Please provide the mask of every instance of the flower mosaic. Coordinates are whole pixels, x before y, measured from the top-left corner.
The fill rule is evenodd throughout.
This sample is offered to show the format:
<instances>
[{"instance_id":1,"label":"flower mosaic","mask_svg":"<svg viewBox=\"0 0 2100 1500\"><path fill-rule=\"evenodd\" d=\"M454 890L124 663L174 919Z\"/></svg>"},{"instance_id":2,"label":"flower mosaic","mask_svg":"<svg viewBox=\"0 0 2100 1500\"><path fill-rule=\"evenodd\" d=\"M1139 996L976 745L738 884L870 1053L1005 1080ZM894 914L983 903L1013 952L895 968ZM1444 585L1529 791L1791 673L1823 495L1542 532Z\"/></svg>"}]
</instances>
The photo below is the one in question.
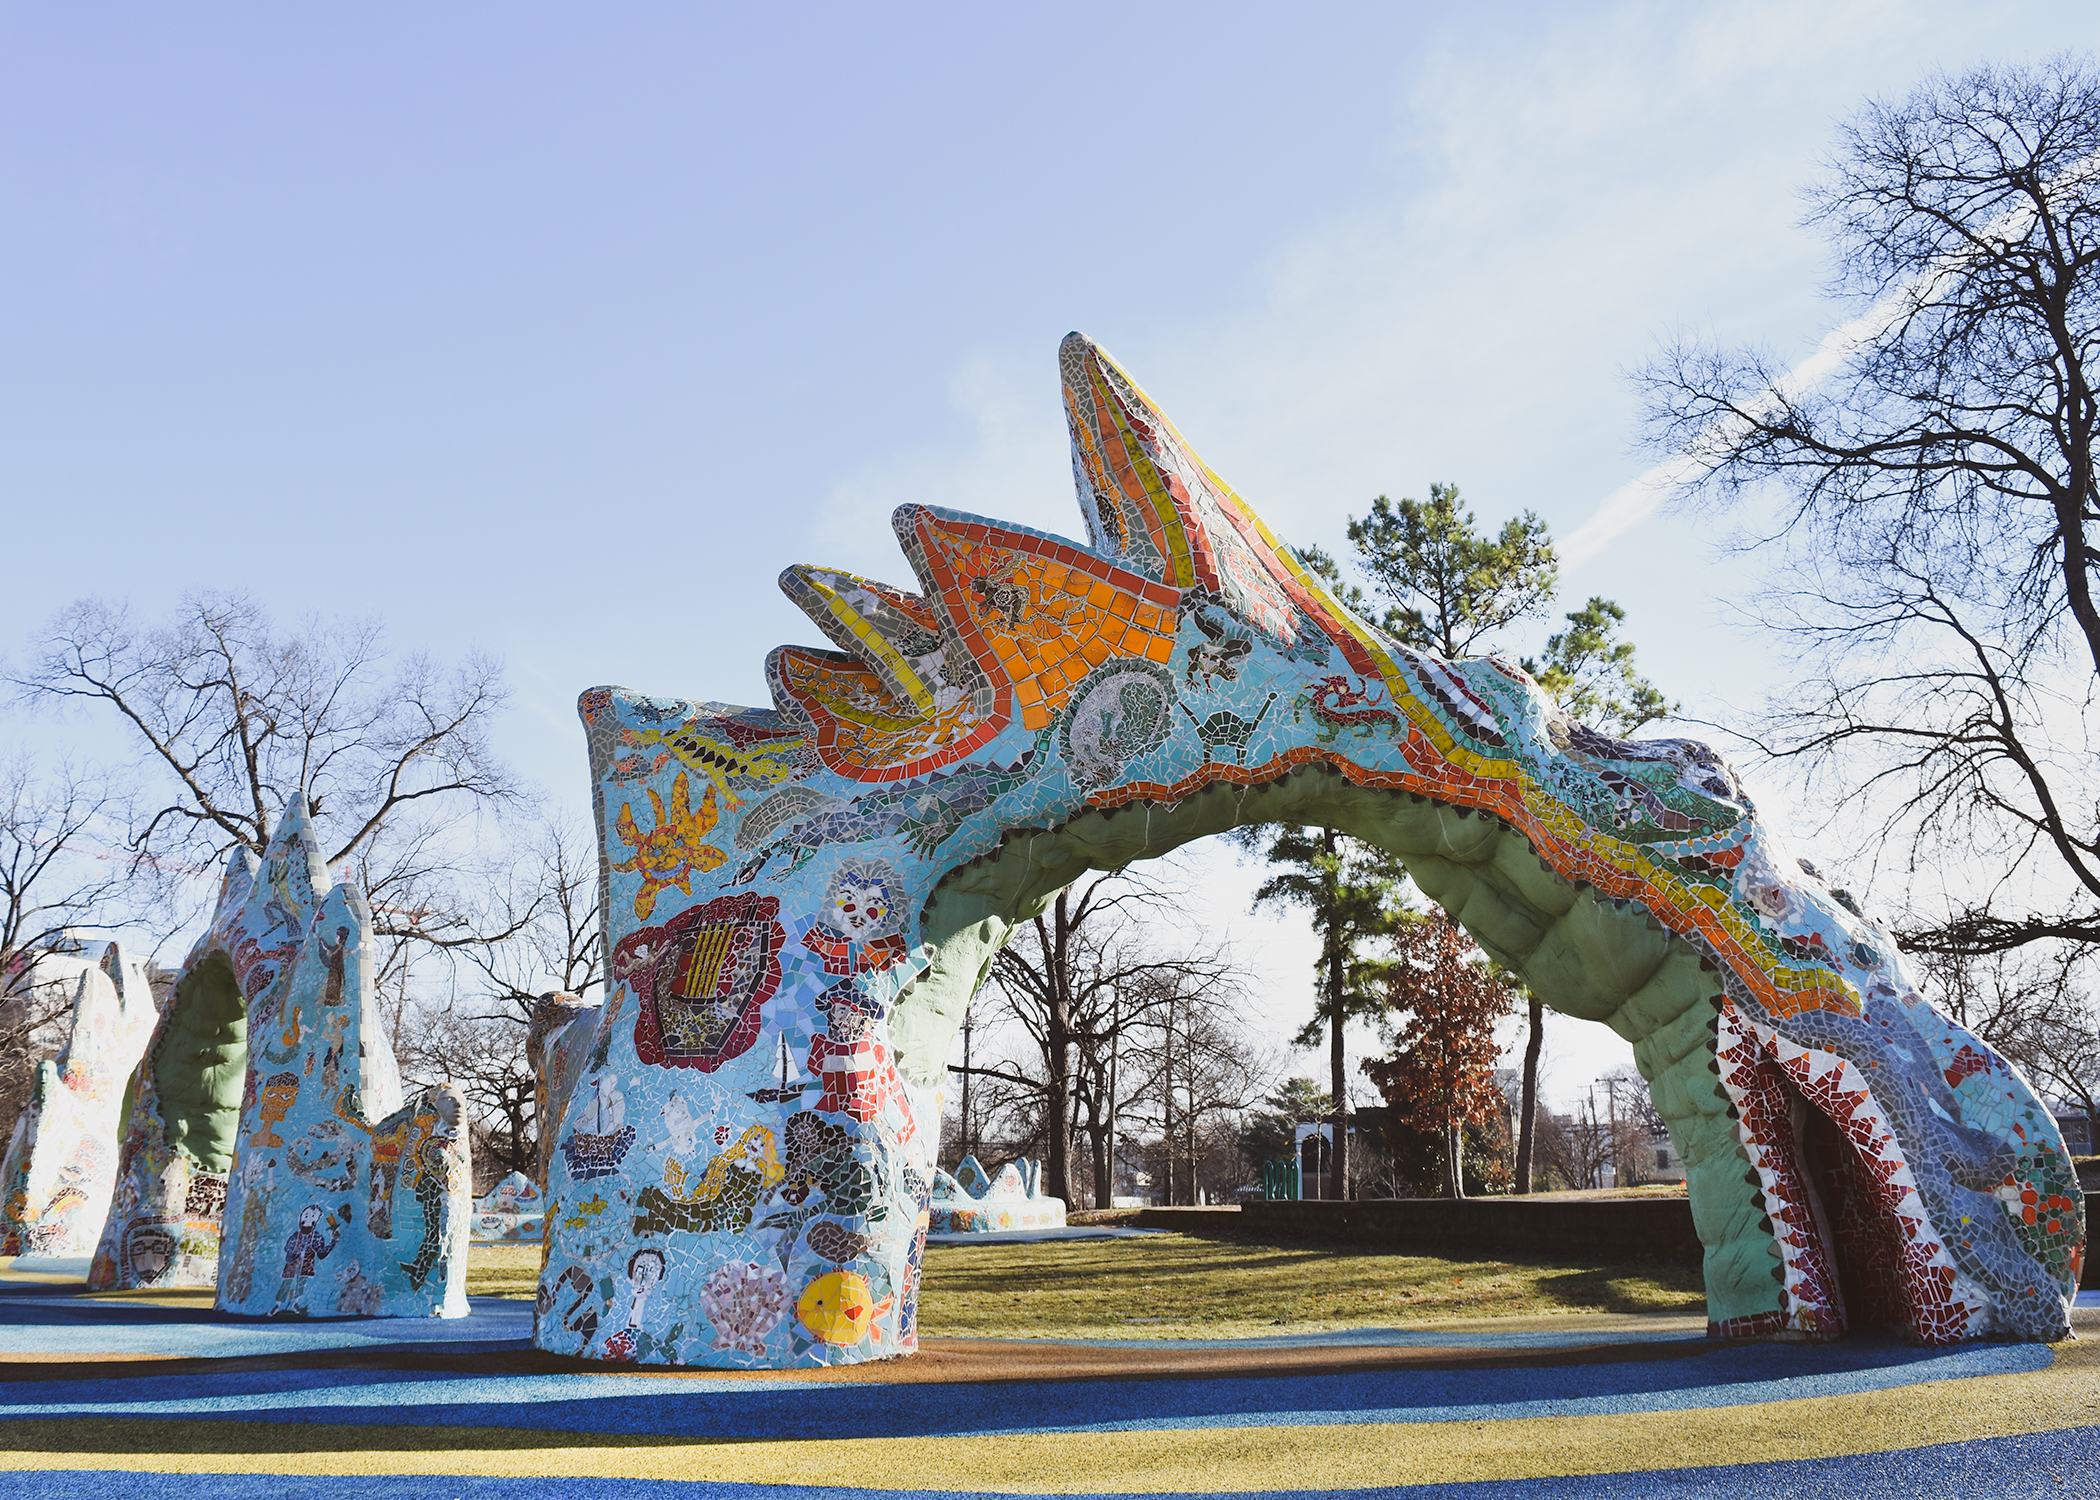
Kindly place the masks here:
<instances>
[{"instance_id":1,"label":"flower mosaic","mask_svg":"<svg viewBox=\"0 0 2100 1500\"><path fill-rule=\"evenodd\" d=\"M1409 651L1348 611L1212 470L1104 351L1077 334L1061 345L1060 368L1086 543L920 504L893 517L915 591L799 564L780 580L830 645L778 647L765 665L774 706L747 708L601 688L583 694L613 960L606 1006L568 1015L546 1059L549 1233L534 1338L554 1353L640 1363L789 1367L879 1359L915 1349L920 1260L943 1182L934 1161L948 1050L970 992L1009 933L1072 879L1248 822L1325 821L1386 845L1473 935L1559 1010L1607 1022L1629 1039L1688 1172L1715 1333L1820 1338L1880 1322L1921 1341L2060 1338L2083 1253L2082 1205L2056 1124L2015 1070L1925 1000L1890 939L1777 840L1722 757L1691 740L1617 741L1566 718L1515 664Z\"/></svg>"}]
</instances>

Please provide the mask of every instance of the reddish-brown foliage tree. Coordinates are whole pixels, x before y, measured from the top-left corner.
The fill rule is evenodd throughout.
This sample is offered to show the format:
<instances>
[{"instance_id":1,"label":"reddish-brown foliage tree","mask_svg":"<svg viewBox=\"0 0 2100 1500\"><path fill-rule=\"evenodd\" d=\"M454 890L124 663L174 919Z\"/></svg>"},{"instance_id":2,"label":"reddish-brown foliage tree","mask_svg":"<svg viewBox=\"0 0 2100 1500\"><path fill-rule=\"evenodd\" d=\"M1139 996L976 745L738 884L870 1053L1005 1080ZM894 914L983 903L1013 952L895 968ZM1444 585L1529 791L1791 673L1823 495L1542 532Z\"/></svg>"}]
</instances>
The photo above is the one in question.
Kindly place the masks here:
<instances>
[{"instance_id":1,"label":"reddish-brown foliage tree","mask_svg":"<svg viewBox=\"0 0 2100 1500\"><path fill-rule=\"evenodd\" d=\"M1404 926L1395 939L1398 956L1387 983L1393 1008L1408 1012L1391 1057L1367 1060L1361 1065L1388 1103L1418 1129L1439 1134L1444 1144L1444 1196L1464 1197L1461 1131L1466 1124L1483 1124L1504 1106L1492 1076L1499 1051L1494 1035L1495 1023L1515 1008L1519 991L1495 972L1473 942L1445 914L1438 912Z\"/></svg>"}]
</instances>

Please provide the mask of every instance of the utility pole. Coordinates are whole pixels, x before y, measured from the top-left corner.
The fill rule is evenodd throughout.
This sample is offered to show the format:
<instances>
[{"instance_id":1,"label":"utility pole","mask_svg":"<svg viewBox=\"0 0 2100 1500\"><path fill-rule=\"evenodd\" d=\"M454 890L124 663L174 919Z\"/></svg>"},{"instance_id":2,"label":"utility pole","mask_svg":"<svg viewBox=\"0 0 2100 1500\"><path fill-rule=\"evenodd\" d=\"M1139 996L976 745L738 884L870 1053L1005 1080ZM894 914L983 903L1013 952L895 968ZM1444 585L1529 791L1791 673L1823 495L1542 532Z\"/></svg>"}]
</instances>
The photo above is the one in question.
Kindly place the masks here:
<instances>
[{"instance_id":1,"label":"utility pole","mask_svg":"<svg viewBox=\"0 0 2100 1500\"><path fill-rule=\"evenodd\" d=\"M1607 1077L1596 1081L1607 1089L1608 1109L1608 1126L1607 1145L1613 1168L1613 1188L1622 1186L1623 1171L1620 1159L1620 1142L1616 1127L1616 1086L1624 1080L1614 1077Z\"/></svg>"},{"instance_id":2,"label":"utility pole","mask_svg":"<svg viewBox=\"0 0 2100 1500\"><path fill-rule=\"evenodd\" d=\"M962 1155L974 1155L971 1133L970 1097L972 1073L972 1036L974 1025L974 993L967 1003L963 1026L964 1060L960 1105Z\"/></svg>"},{"instance_id":3,"label":"utility pole","mask_svg":"<svg viewBox=\"0 0 2100 1500\"><path fill-rule=\"evenodd\" d=\"M1620 1186L1621 1171L1618 1156L1618 1139L1616 1129L1616 1089L1608 1080L1607 1084L1608 1120L1607 1147L1610 1155L1613 1173L1612 1185L1615 1189Z\"/></svg>"}]
</instances>

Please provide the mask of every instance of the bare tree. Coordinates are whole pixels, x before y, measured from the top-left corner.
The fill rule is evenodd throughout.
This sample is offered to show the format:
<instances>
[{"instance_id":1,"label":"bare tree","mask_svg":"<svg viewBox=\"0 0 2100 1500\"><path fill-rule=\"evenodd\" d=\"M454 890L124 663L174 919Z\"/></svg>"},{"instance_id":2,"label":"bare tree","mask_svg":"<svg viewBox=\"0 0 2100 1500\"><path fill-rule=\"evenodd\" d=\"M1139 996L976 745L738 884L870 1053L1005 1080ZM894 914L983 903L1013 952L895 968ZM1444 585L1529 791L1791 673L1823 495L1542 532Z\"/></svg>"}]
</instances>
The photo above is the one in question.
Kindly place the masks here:
<instances>
[{"instance_id":1,"label":"bare tree","mask_svg":"<svg viewBox=\"0 0 2100 1500\"><path fill-rule=\"evenodd\" d=\"M539 820L484 873L479 905L460 919L472 928L507 933L499 940L459 947L451 992L443 1005L416 1002L405 990L406 963L395 965L403 982L388 993L394 1007L395 1048L407 1076L421 1083L453 1082L461 1088L474 1115L476 1161L535 1176L540 1156L535 1073L525 1049L531 1022L541 999L552 992L585 997L602 983L603 952L599 881L595 850L587 833L554 817Z\"/></svg>"},{"instance_id":2,"label":"bare tree","mask_svg":"<svg viewBox=\"0 0 2100 1500\"><path fill-rule=\"evenodd\" d=\"M39 959L71 945L73 932L100 918L121 878L121 871L96 858L89 839L111 807L107 792L63 763L40 777L25 754L0 764L0 1139L4 1139L27 1098L37 1063L57 1049L61 1025L72 1004L73 986L39 981Z\"/></svg>"},{"instance_id":3,"label":"bare tree","mask_svg":"<svg viewBox=\"0 0 2100 1500\"><path fill-rule=\"evenodd\" d=\"M1935 983L1935 995L1957 1020L2024 1071L2034 1083L2100 1124L2100 1021L2084 978L2091 959L2077 944L2037 944L2019 952L1982 955L1928 954L1922 962Z\"/></svg>"},{"instance_id":4,"label":"bare tree","mask_svg":"<svg viewBox=\"0 0 2100 1500\"><path fill-rule=\"evenodd\" d=\"M1010 1015L1024 1029L1032 1045L1028 1062L1010 1061L973 1072L1025 1088L1035 1101L1049 1190L1070 1204L1076 1198L1070 1151L1072 1138L1073 1054L1081 1013L1102 987L1115 981L1106 965L1102 930L1115 910L1137 899L1139 891L1115 889L1119 871L1059 892L1047 910L1024 923L994 961L990 976Z\"/></svg>"},{"instance_id":5,"label":"bare tree","mask_svg":"<svg viewBox=\"0 0 2100 1500\"><path fill-rule=\"evenodd\" d=\"M121 872L97 857L91 836L111 810L111 798L98 784L64 763L40 776L26 754L0 764L0 996L12 995L35 956L52 948L76 928L96 923L121 881Z\"/></svg>"},{"instance_id":6,"label":"bare tree","mask_svg":"<svg viewBox=\"0 0 2100 1500\"><path fill-rule=\"evenodd\" d=\"M992 966L989 990L1026 1042L1022 1056L950 1069L981 1089L976 1107L1021 1126L1016 1142L1042 1150L1050 1192L1077 1202L1079 1172L1072 1152L1082 1130L1089 1146L1088 1174L1100 1207L1111 1203L1118 1121L1133 1091L1126 1083L1130 1038L1162 1009L1193 991L1216 991L1235 981L1238 973L1227 958L1163 946L1144 925L1145 914L1168 906L1172 892L1117 870L1061 891L1043 913L1023 924Z\"/></svg>"},{"instance_id":7,"label":"bare tree","mask_svg":"<svg viewBox=\"0 0 2100 1500\"><path fill-rule=\"evenodd\" d=\"M261 851L285 805L303 792L330 865L352 864L373 905L379 932L432 948L483 943L501 935L468 925L445 876L457 869L465 820L515 804L519 792L488 746L487 726L504 699L500 668L477 655L448 670L419 653L391 659L371 622L279 632L256 602L241 594L188 595L168 624L150 629L134 623L126 606L89 598L64 609L40 634L28 670L12 679L22 702L88 707L121 729L135 753L140 792L127 840L134 876L179 877L207 872L231 846Z\"/></svg>"},{"instance_id":8,"label":"bare tree","mask_svg":"<svg viewBox=\"0 0 2100 1500\"><path fill-rule=\"evenodd\" d=\"M1991 954L2050 937L2100 944L2100 785L2093 776L2093 713L2100 668L2095 442L2100 432L2092 363L2100 346L2100 77L2090 59L2059 57L2033 68L1987 68L1929 78L1904 99L1871 103L1841 131L1825 179L1808 193L1809 222L1827 232L1835 255L1832 291L1856 313L1813 364L1792 371L1768 353L1682 342L1641 373L1652 433L1699 472L1692 494L1724 502L1753 487L1785 497L1774 525L1743 545L1778 547L1788 583L1762 600L1762 618L1800 642L1800 675L1773 709L1763 744L1865 820L1876 844L1916 876L1939 873L1953 892L1939 913L1898 935L1913 950Z\"/></svg>"},{"instance_id":9,"label":"bare tree","mask_svg":"<svg viewBox=\"0 0 2100 1500\"><path fill-rule=\"evenodd\" d=\"M535 1073L526 1056L526 1031L505 1017L477 1015L456 1004L441 1009L427 1008L414 1013L405 1029L400 1062L405 1080L420 1087L447 1082L460 1090L470 1111L471 1153L477 1194L486 1192L499 1178L518 1171L537 1179L539 1163Z\"/></svg>"},{"instance_id":10,"label":"bare tree","mask_svg":"<svg viewBox=\"0 0 2100 1500\"><path fill-rule=\"evenodd\" d=\"M507 939L466 950L464 956L480 976L475 986L490 1008L522 1027L529 1027L539 998L552 990L584 997L602 983L604 952L600 882L596 847L591 833L557 817L544 817L529 827L522 839L504 852L506 881L488 888L501 893L481 925L511 930Z\"/></svg>"},{"instance_id":11,"label":"bare tree","mask_svg":"<svg viewBox=\"0 0 2100 1500\"><path fill-rule=\"evenodd\" d=\"M1597 1088L1604 1090L1608 1102L1607 1118L1611 1133L1615 1186L1637 1186L1651 1174L1652 1141L1667 1136L1667 1125L1654 1105L1650 1087L1633 1066L1621 1064L1597 1080Z\"/></svg>"},{"instance_id":12,"label":"bare tree","mask_svg":"<svg viewBox=\"0 0 2100 1500\"><path fill-rule=\"evenodd\" d=\"M1566 1115L1542 1108L1537 1114L1536 1147L1540 1163L1566 1187L1572 1189L1592 1189L1602 1186L1603 1170L1618 1154L1618 1144L1609 1117L1598 1111L1594 1097L1585 1097Z\"/></svg>"},{"instance_id":13,"label":"bare tree","mask_svg":"<svg viewBox=\"0 0 2100 1500\"><path fill-rule=\"evenodd\" d=\"M1241 1142L1246 1112L1276 1083L1276 1068L1249 1039L1240 1020L1245 992L1238 972L1226 969L1208 973L1190 970L1157 972L1148 979L1152 999L1131 1039L1131 1064L1141 1077L1131 1096L1132 1112L1158 1131L1154 1153L1170 1202L1198 1203L1206 1194L1230 1190L1242 1180Z\"/></svg>"}]
</instances>

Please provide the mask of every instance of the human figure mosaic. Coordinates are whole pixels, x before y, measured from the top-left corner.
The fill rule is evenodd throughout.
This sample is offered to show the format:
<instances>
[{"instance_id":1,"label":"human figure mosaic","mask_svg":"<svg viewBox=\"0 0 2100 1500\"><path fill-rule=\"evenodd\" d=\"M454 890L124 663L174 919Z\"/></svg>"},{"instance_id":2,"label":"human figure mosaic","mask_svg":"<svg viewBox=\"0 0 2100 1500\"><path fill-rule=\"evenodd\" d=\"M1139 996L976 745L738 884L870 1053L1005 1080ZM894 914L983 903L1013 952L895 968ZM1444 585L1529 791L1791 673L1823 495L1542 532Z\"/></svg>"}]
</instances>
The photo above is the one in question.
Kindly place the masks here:
<instances>
[{"instance_id":1,"label":"human figure mosaic","mask_svg":"<svg viewBox=\"0 0 2100 1500\"><path fill-rule=\"evenodd\" d=\"M2011 1066L1928 1004L1890 938L1771 831L1723 758L1691 740L1616 741L1567 718L1519 667L1494 657L1452 661L1403 648L1339 604L1097 346L1073 334L1059 359L1087 543L922 505L894 516L917 593L820 567L790 567L781 584L838 649L777 648L766 663L775 706L762 710L601 688L583 694L609 923L610 996L565 1064L547 1186L549 1238L534 1335L544 1350L645 1363L791 1367L883 1358L912 1350L945 1066L967 999L1011 930L1074 879L1252 821L1324 822L1395 851L1425 890L1556 1010L1608 1023L1629 1040L1687 1169L1715 1333L1820 1338L1887 1321L1922 1343L2062 1337L2084 1243L2083 1206L2055 1121Z\"/></svg>"}]
</instances>

